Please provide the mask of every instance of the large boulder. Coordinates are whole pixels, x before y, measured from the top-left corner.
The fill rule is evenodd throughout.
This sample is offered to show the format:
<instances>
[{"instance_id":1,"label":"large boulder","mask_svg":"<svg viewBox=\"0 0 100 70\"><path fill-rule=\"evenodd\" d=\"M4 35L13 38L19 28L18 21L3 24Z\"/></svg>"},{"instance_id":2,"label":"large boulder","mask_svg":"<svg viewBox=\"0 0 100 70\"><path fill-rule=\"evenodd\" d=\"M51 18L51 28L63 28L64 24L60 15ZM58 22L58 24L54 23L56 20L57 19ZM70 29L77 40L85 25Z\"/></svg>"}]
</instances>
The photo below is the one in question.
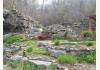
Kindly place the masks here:
<instances>
[{"instance_id":1,"label":"large boulder","mask_svg":"<svg viewBox=\"0 0 100 70\"><path fill-rule=\"evenodd\" d=\"M12 33L10 32L15 33L23 33L28 32L29 33L33 31L33 25L34 21L31 20L31 19L24 16L18 11L17 10L13 10L7 11L9 10L4 10L3 15L4 20L3 23L3 27L4 33L10 33L8 32Z\"/></svg>"}]
</instances>

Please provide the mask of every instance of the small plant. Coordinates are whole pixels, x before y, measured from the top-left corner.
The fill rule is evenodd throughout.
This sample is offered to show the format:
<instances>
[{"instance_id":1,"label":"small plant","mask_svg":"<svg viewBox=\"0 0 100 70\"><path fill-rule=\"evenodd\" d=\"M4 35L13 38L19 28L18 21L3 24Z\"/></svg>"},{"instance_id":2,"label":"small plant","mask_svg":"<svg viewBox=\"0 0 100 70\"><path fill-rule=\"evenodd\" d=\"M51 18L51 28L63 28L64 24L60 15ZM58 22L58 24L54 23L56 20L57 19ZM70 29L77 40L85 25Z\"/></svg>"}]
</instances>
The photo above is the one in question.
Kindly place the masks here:
<instances>
[{"instance_id":1,"label":"small plant","mask_svg":"<svg viewBox=\"0 0 100 70\"><path fill-rule=\"evenodd\" d=\"M27 50L28 53L31 53L33 49L32 47L29 47Z\"/></svg>"},{"instance_id":2,"label":"small plant","mask_svg":"<svg viewBox=\"0 0 100 70\"><path fill-rule=\"evenodd\" d=\"M83 31L85 32L82 32L83 37L91 37L92 36L92 32L87 31Z\"/></svg>"},{"instance_id":3,"label":"small plant","mask_svg":"<svg viewBox=\"0 0 100 70\"><path fill-rule=\"evenodd\" d=\"M60 43L60 41L59 40L55 40L54 43L55 45L59 45Z\"/></svg>"},{"instance_id":4,"label":"small plant","mask_svg":"<svg viewBox=\"0 0 100 70\"><path fill-rule=\"evenodd\" d=\"M60 40L64 39L64 38L63 34L54 34L53 37L54 40Z\"/></svg>"},{"instance_id":5,"label":"small plant","mask_svg":"<svg viewBox=\"0 0 100 70\"><path fill-rule=\"evenodd\" d=\"M96 38L96 33L94 32L85 31L81 33L82 36L84 40L95 40Z\"/></svg>"},{"instance_id":6,"label":"small plant","mask_svg":"<svg viewBox=\"0 0 100 70\"><path fill-rule=\"evenodd\" d=\"M26 56L26 52L24 48L23 52L23 56Z\"/></svg>"},{"instance_id":7,"label":"small plant","mask_svg":"<svg viewBox=\"0 0 100 70\"><path fill-rule=\"evenodd\" d=\"M57 58L60 63L67 63L72 64L76 63L77 59L76 56L69 54L63 54L59 56L57 57L59 58Z\"/></svg>"},{"instance_id":8,"label":"small plant","mask_svg":"<svg viewBox=\"0 0 100 70\"><path fill-rule=\"evenodd\" d=\"M49 68L49 70L56 70L56 66L52 64L51 64Z\"/></svg>"},{"instance_id":9,"label":"small plant","mask_svg":"<svg viewBox=\"0 0 100 70\"><path fill-rule=\"evenodd\" d=\"M93 43L91 42L87 42L86 45L89 46L93 46Z\"/></svg>"},{"instance_id":10,"label":"small plant","mask_svg":"<svg viewBox=\"0 0 100 70\"><path fill-rule=\"evenodd\" d=\"M68 33L67 28L64 33L64 39L67 39L68 37Z\"/></svg>"}]
</instances>

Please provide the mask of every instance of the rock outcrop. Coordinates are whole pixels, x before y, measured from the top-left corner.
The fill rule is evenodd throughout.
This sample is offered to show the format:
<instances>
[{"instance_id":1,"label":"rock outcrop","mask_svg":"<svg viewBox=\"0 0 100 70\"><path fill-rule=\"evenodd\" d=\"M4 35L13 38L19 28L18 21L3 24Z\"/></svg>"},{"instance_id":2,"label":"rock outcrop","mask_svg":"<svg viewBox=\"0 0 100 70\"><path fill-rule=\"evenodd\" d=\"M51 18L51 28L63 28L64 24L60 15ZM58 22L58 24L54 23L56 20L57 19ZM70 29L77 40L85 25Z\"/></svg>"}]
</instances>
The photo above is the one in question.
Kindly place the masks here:
<instances>
[{"instance_id":1,"label":"rock outcrop","mask_svg":"<svg viewBox=\"0 0 100 70\"><path fill-rule=\"evenodd\" d=\"M9 10L4 10L3 15L4 20L3 23L3 27L4 33L26 33L24 32L31 33L33 30L33 25L34 21L29 18L28 18L24 16L16 10L12 10L8 11Z\"/></svg>"},{"instance_id":2,"label":"rock outcrop","mask_svg":"<svg viewBox=\"0 0 100 70\"><path fill-rule=\"evenodd\" d=\"M67 28L62 25L58 24L54 24L50 26L48 26L46 27L47 31L56 33L60 33L61 34L65 32L66 29Z\"/></svg>"}]
</instances>

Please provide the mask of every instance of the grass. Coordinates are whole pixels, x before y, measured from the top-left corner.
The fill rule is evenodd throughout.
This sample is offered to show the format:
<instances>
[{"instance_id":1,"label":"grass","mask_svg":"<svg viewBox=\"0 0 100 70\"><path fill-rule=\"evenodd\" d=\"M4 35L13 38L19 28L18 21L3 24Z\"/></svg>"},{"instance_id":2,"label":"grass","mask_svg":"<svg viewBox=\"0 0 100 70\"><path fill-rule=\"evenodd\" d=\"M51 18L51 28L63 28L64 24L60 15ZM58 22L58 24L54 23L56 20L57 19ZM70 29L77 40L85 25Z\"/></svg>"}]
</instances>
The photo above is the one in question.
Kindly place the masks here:
<instances>
[{"instance_id":1,"label":"grass","mask_svg":"<svg viewBox=\"0 0 100 70\"><path fill-rule=\"evenodd\" d=\"M9 37L8 36L5 40L4 38L4 43L9 44L15 43L16 45L27 44L29 46L34 45L32 44L36 45L36 42L37 40L27 38L22 34L16 34L14 35L13 35Z\"/></svg>"},{"instance_id":2,"label":"grass","mask_svg":"<svg viewBox=\"0 0 100 70\"><path fill-rule=\"evenodd\" d=\"M89 46L93 46L93 43L91 42L87 42L86 45Z\"/></svg>"},{"instance_id":3,"label":"grass","mask_svg":"<svg viewBox=\"0 0 100 70\"><path fill-rule=\"evenodd\" d=\"M30 47L29 46L26 50L27 53L30 54L47 54L47 50L45 48L41 48L34 46Z\"/></svg>"},{"instance_id":4,"label":"grass","mask_svg":"<svg viewBox=\"0 0 100 70\"><path fill-rule=\"evenodd\" d=\"M83 31L81 34L82 38L85 40L96 40L96 32L94 31L95 32Z\"/></svg>"},{"instance_id":5,"label":"grass","mask_svg":"<svg viewBox=\"0 0 100 70\"><path fill-rule=\"evenodd\" d=\"M92 46L96 45L96 41L82 41L79 43L87 46Z\"/></svg>"},{"instance_id":6,"label":"grass","mask_svg":"<svg viewBox=\"0 0 100 70\"><path fill-rule=\"evenodd\" d=\"M63 34L54 34L53 37L54 40L60 40L64 39L64 38Z\"/></svg>"},{"instance_id":7,"label":"grass","mask_svg":"<svg viewBox=\"0 0 100 70\"><path fill-rule=\"evenodd\" d=\"M61 69L56 69L56 66L53 64L52 64L49 66L49 70L59 70Z\"/></svg>"},{"instance_id":8,"label":"grass","mask_svg":"<svg viewBox=\"0 0 100 70\"><path fill-rule=\"evenodd\" d=\"M53 41L55 45L59 45L60 43L60 41L59 40L55 40Z\"/></svg>"},{"instance_id":9,"label":"grass","mask_svg":"<svg viewBox=\"0 0 100 70\"><path fill-rule=\"evenodd\" d=\"M18 64L19 66L20 61L18 60L14 61L10 61L7 63L10 67L15 68L17 68Z\"/></svg>"},{"instance_id":10,"label":"grass","mask_svg":"<svg viewBox=\"0 0 100 70\"><path fill-rule=\"evenodd\" d=\"M66 63L73 64L77 62L81 63L85 63L94 64L96 61L96 52L93 52L89 53L85 54L85 53L78 55L64 54L63 54L59 56L58 56L57 60L61 63Z\"/></svg>"},{"instance_id":11,"label":"grass","mask_svg":"<svg viewBox=\"0 0 100 70\"><path fill-rule=\"evenodd\" d=\"M15 42L16 45L23 45L21 44L25 45L24 44L27 46L34 46L32 45L36 46L37 44L37 42L36 44L37 40L32 40L29 39L25 40L21 42Z\"/></svg>"},{"instance_id":12,"label":"grass","mask_svg":"<svg viewBox=\"0 0 100 70\"><path fill-rule=\"evenodd\" d=\"M9 44L11 44L15 42L20 42L24 40L25 39L23 35L21 34L15 34L15 35L8 37L5 39L4 38L4 43Z\"/></svg>"},{"instance_id":13,"label":"grass","mask_svg":"<svg viewBox=\"0 0 100 70\"><path fill-rule=\"evenodd\" d=\"M17 67L17 70L33 70L34 68L32 63L27 61L21 61Z\"/></svg>"},{"instance_id":14,"label":"grass","mask_svg":"<svg viewBox=\"0 0 100 70\"><path fill-rule=\"evenodd\" d=\"M57 58L60 63L67 63L72 64L76 63L77 59L76 60L76 56L68 54L63 54L59 56L57 57L59 58Z\"/></svg>"},{"instance_id":15,"label":"grass","mask_svg":"<svg viewBox=\"0 0 100 70\"><path fill-rule=\"evenodd\" d=\"M96 52L90 52L92 53L85 54L81 54L78 56L77 57L79 62L84 63L91 63L91 64L96 62Z\"/></svg>"}]
</instances>

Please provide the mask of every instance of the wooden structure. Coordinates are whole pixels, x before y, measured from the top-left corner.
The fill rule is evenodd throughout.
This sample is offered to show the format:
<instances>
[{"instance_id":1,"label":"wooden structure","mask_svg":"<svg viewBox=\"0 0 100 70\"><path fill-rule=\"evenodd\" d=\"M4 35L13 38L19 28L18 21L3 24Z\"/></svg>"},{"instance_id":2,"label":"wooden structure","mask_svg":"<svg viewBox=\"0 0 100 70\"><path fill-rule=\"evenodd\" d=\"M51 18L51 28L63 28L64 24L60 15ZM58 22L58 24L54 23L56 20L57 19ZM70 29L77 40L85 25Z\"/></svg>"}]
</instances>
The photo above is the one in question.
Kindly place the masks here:
<instances>
[{"instance_id":1,"label":"wooden structure","mask_svg":"<svg viewBox=\"0 0 100 70\"><path fill-rule=\"evenodd\" d=\"M88 16L88 31L92 32L96 30L96 15L91 15L93 16Z\"/></svg>"}]
</instances>

